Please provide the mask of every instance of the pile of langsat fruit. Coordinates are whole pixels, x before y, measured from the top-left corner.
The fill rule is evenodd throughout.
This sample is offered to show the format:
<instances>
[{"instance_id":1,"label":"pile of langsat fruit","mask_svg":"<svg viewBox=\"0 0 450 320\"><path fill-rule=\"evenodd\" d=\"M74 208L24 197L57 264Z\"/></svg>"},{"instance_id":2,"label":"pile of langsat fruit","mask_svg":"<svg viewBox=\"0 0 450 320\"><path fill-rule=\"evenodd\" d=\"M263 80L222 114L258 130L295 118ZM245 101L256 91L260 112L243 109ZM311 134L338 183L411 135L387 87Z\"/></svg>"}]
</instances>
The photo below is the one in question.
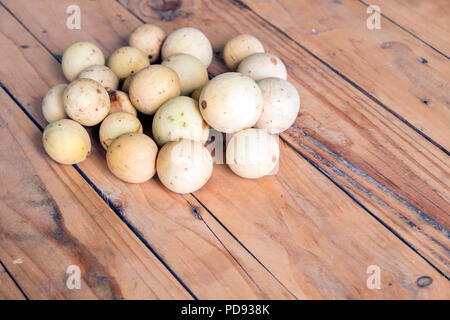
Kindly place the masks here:
<instances>
[{"instance_id":1,"label":"pile of langsat fruit","mask_svg":"<svg viewBox=\"0 0 450 320\"><path fill-rule=\"evenodd\" d=\"M42 109L45 119L50 123L45 129L43 135L44 148L51 158L62 164L75 164L84 160L90 152L91 146L90 136L83 126L94 126L101 123L99 130L100 142L105 149L108 168L117 178L130 183L142 183L152 178L156 172L163 185L176 193L188 193L198 190L208 181L212 173L213 161L210 151L205 147L211 128L223 133L234 134L229 140L226 149L226 162L234 173L245 178L258 178L271 173L278 164L279 150L277 134L289 128L295 120L299 111L300 99L296 88L287 81L286 67L278 57L264 52L262 43L252 35L243 34L231 39L224 48L223 57L228 68L233 71L220 74L209 81L207 69L212 60L213 54L212 46L206 36L197 29L189 27L178 29L168 35L158 26L146 24L138 27L128 38L129 46L119 48L110 56L106 67L104 54L97 46L89 42L76 42L66 49L62 58L62 70L70 84L59 84L49 90L43 100ZM137 110L145 115L153 115L152 127L153 139L143 133L143 127L137 116ZM162 64L154 64L161 56ZM120 83L122 91L117 91Z\"/></svg>"}]
</instances>

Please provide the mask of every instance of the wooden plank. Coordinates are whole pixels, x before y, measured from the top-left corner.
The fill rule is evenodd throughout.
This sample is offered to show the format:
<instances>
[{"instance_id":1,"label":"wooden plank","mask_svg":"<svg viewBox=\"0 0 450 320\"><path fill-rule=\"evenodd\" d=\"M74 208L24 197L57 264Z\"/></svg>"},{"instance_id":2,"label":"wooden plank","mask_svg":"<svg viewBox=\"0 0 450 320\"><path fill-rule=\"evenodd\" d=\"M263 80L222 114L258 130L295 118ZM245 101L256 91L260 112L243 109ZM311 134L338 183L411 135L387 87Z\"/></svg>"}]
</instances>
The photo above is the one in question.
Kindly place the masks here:
<instances>
[{"instance_id":1,"label":"wooden plank","mask_svg":"<svg viewBox=\"0 0 450 320\"><path fill-rule=\"evenodd\" d=\"M446 149L450 150L449 130L450 116L450 85L448 81L450 66L446 58L384 18L381 18L382 29L369 30L366 26L366 21L369 16L366 12L366 6L354 0L342 0L338 1L328 0L311 1L305 0L295 1L289 0L267 1L262 0L248 3L253 11L275 25L312 52L377 99L388 108Z\"/></svg>"},{"instance_id":2,"label":"wooden plank","mask_svg":"<svg viewBox=\"0 0 450 320\"><path fill-rule=\"evenodd\" d=\"M258 181L243 180L231 174L226 166L216 166L212 180L202 191L212 193L209 198L199 197L202 202L211 201L207 205L219 219L235 235L293 292L300 298L329 297L370 297L374 298L393 297L435 298L445 296L447 282L442 276L373 219L328 180L286 145L282 145L282 160L281 169L277 176L267 177ZM52 51L65 46L71 36L61 37L51 34L49 26L64 23L63 18L37 20L39 10L30 4L27 9L14 11L33 33L47 44L54 44L55 48L49 47ZM117 8L114 3L98 2L80 2L87 12L99 12L112 15L104 22L96 16L101 25L108 23L112 30L118 30L113 26L121 21L120 32L127 34L130 30L124 29L131 16ZM383 290L369 290L366 286L366 267L373 262L379 263L384 275ZM433 278L433 283L425 288L416 286L417 279L425 274ZM103 172L103 178L96 174L93 167L87 173L96 184L109 177ZM94 29L83 29L83 38L92 39L101 37ZM131 219L132 212L128 211L134 199L119 196L127 205L124 209L125 215ZM68 3L59 2L54 6L45 9L61 11L57 4L63 6ZM160 197L161 189L153 189L152 197ZM41 36L37 30L47 29L46 36ZM27 100L25 93L17 93L23 101ZM35 55L27 55L32 62ZM166 210L172 205L164 203ZM35 13L32 19L28 10ZM30 110L35 112L34 107L30 103ZM103 5L111 10L101 10ZM189 19L190 23L196 23L195 19ZM107 48L109 54L114 48ZM110 184L117 183L111 178ZM26 65L27 61L22 61L21 65ZM161 231L158 236L165 237ZM203 210L202 215L208 216ZM350 274L348 270L356 271Z\"/></svg>"},{"instance_id":3,"label":"wooden plank","mask_svg":"<svg viewBox=\"0 0 450 320\"><path fill-rule=\"evenodd\" d=\"M75 170L72 166L60 166L45 156L41 141L41 133L36 127L5 93L2 89L0 95L0 130L2 137L0 144L0 168L0 180L9 187L0 189L0 258L30 299L97 299L121 299L190 298L189 294L145 246L140 241ZM70 265L79 266L81 273L81 289L69 289L66 283L69 276L67 270Z\"/></svg>"},{"instance_id":4,"label":"wooden plank","mask_svg":"<svg viewBox=\"0 0 450 320\"><path fill-rule=\"evenodd\" d=\"M380 7L381 13L409 32L418 37L448 57L450 54L450 18L450 6L448 0L430 0L426 1L418 0L398 0L394 1L386 0L372 0L370 1L360 1L367 5L376 5Z\"/></svg>"},{"instance_id":5,"label":"wooden plank","mask_svg":"<svg viewBox=\"0 0 450 320\"><path fill-rule=\"evenodd\" d=\"M146 184L134 185L123 183L110 174L106 167L104 152L96 137L92 137L93 149L87 161L83 162L80 166L123 215L154 248L198 297L206 299L260 299L264 298L277 299L292 299L293 295L275 278L212 218L207 215L203 220L195 219L193 211L203 216L204 209L192 204L193 198L184 198L168 191L155 179ZM40 108L42 97L51 86L64 81L59 63L43 49L4 9L1 13L0 27L1 33L0 44L9 50L1 55L5 62L1 70L1 78L4 83L39 123L45 124ZM102 18L101 23L119 22L117 26L104 33L109 36L102 39L106 42L111 41L116 48L122 40L112 31L125 32L122 22L116 15L125 10L116 3L116 10L110 11L107 3L100 12L110 12L114 18L106 16ZM130 30L138 24L131 18L125 30ZM62 41L69 44L72 40L60 35ZM52 1L52 8L61 9L65 13L65 7L54 6ZM89 24L88 15L83 15L83 20ZM52 16L51 8L43 10ZM92 134L97 135L96 130L91 130ZM20 65L20 73L15 72Z\"/></svg>"},{"instance_id":6,"label":"wooden plank","mask_svg":"<svg viewBox=\"0 0 450 320\"><path fill-rule=\"evenodd\" d=\"M25 300L25 297L8 274L4 268L0 264L0 300Z\"/></svg>"},{"instance_id":7,"label":"wooden plank","mask_svg":"<svg viewBox=\"0 0 450 320\"><path fill-rule=\"evenodd\" d=\"M290 67L289 78L299 89L302 99L302 111L292 129L281 136L301 153L306 154L319 163L322 169L360 201L373 213L435 265L448 275L450 254L448 248L449 220L449 181L450 159L414 131L307 54L299 52L297 45L282 35L244 8L239 8L226 2L184 2L177 12L172 13L173 19L164 23L164 27L174 28L182 26L186 21L181 17L189 16L189 24L203 30L212 41L215 51L219 52L227 40L239 33L252 33L259 36L268 50L282 57ZM159 24L165 15L137 2L128 2L129 8L146 21ZM226 69L216 58L210 70L214 75ZM209 25L214 21L214 29Z\"/></svg>"}]
</instances>

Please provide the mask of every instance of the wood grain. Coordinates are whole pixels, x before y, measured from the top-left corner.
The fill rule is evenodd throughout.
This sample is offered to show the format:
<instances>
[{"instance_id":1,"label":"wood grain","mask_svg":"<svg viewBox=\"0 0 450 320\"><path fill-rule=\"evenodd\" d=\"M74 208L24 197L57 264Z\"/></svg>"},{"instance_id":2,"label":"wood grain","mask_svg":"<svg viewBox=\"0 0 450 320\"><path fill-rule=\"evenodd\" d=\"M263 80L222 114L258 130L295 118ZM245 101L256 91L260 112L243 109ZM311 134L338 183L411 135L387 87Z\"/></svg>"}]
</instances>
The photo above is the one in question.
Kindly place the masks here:
<instances>
[{"instance_id":1,"label":"wood grain","mask_svg":"<svg viewBox=\"0 0 450 320\"><path fill-rule=\"evenodd\" d=\"M450 150L449 130L450 116L450 86L449 82L450 66L447 59L384 18L381 19L382 28L378 30L369 30L366 26L366 21L369 16L366 12L366 6L355 0L330 0L308 1L279 0L277 1L261 0L247 2L252 10L272 23L314 54L354 82L364 90L376 98L388 108L446 149ZM423 63L421 58L426 59L428 63Z\"/></svg>"},{"instance_id":2,"label":"wood grain","mask_svg":"<svg viewBox=\"0 0 450 320\"><path fill-rule=\"evenodd\" d=\"M155 179L140 185L127 184L120 181L107 170L104 151L98 142L97 129L92 129L93 149L87 161L83 162L80 167L99 188L109 200L181 278L197 297L204 299L291 299L295 297L272 275L213 219L196 219L193 212L203 213L204 209L192 203L193 198L184 198L168 191ZM3 82L41 125L45 124L40 108L43 95L51 86L64 81L59 63L50 55L3 9L0 27L2 32L0 42L4 48L8 48L3 57L5 63L2 67L1 78ZM90 5L97 9L99 4L103 10L97 12L111 13L112 17L106 16L99 21L99 25L118 23L107 31L97 30L96 37L100 37L100 31L104 34L103 42L112 44L112 48L117 48L123 40L112 31L116 30L122 36L138 24L134 19L130 19L125 29L118 15L125 10L117 4L110 10L109 4L97 2ZM69 33L61 28L53 29L48 26L48 35L58 36L63 47L75 40L69 38ZM38 6L43 5L43 12L64 12L65 6L47 6L41 1ZM86 32L78 34L85 39L92 35ZM86 14L83 19L87 25L91 22ZM16 66L21 66L21 73L14 72ZM52 15L64 20L66 15ZM90 19L99 19L94 15ZM29 7L32 13L35 8Z\"/></svg>"},{"instance_id":3,"label":"wood grain","mask_svg":"<svg viewBox=\"0 0 450 320\"><path fill-rule=\"evenodd\" d=\"M0 178L3 184L9 187L0 189L0 257L2 261L30 299L124 299L189 298L188 293L167 270L125 225L76 171L72 166L61 166L46 157L41 142L41 133L36 127L5 93L2 89L0 95L0 130L2 138L0 145L0 168ZM65 285L69 275L66 271L71 264L80 267L82 279L80 289L71 290Z\"/></svg>"},{"instance_id":4,"label":"wood grain","mask_svg":"<svg viewBox=\"0 0 450 320\"><path fill-rule=\"evenodd\" d=\"M220 60L220 51L228 39L239 33L251 33L257 35L264 43L267 50L282 57L289 67L289 79L299 90L302 100L302 110L294 126L281 136L294 148L314 160L335 181L349 192L372 213L403 238L448 276L450 268L450 252L448 248L449 226L449 182L450 160L443 152L424 139L417 133L302 50L292 41L285 37L244 7L237 7L225 1L201 2L185 2L173 15L173 19L161 25L171 29L182 26L189 20L189 25L197 27L204 31L211 40L217 56L209 72L216 74L225 70ZM128 1L129 8L143 19L152 23L160 24L162 18L159 12L138 1Z\"/></svg>"},{"instance_id":5,"label":"wood grain","mask_svg":"<svg viewBox=\"0 0 450 320\"><path fill-rule=\"evenodd\" d=\"M367 5L376 5L380 7L381 13L408 31L412 33L441 52L448 57L450 54L450 18L450 6L448 0L431 0L427 1L417 0L398 0L394 1L386 0L373 0L369 1L360 1Z\"/></svg>"},{"instance_id":6,"label":"wood grain","mask_svg":"<svg viewBox=\"0 0 450 320\"><path fill-rule=\"evenodd\" d=\"M252 251L268 269L299 298L313 298L317 297L334 298L368 297L377 298L434 298L446 296L447 282L441 275L365 212L333 184L290 148L283 144L280 170L277 176L272 176L256 181L243 180L231 174L226 166L216 166L212 179L202 191L196 195L227 228ZM193 216L173 213L177 208L179 196L166 191L159 186L151 187L154 182L138 186L122 185L107 173L100 162L93 166L93 154L81 167L102 190L117 186L114 200L122 204L124 215L138 227L146 230L142 234L153 243L175 270L181 270L182 263L170 259L170 252L178 253L177 259L187 261L187 255L201 253L206 264L211 260L216 263L211 270L193 265L190 274L181 271L186 282L195 283L194 276L211 286L205 279L211 271L228 278L230 273L223 274L223 265L208 251L204 252L199 241L184 244L169 242L168 235L184 236L184 229L164 230L164 217L177 218L179 225L192 226ZM72 41L81 37L58 27L56 31L50 26L63 25L64 17L49 13L45 19L32 14L44 9L59 13L66 3L62 1L50 6L41 1L37 4L33 3L14 11L15 2L6 3L25 25L53 52L59 52ZM90 2L80 1L81 7L88 8L87 12L101 13L105 17L95 15L96 21L100 26L109 25L109 32L105 37L111 36L114 29L122 38L114 41L102 38L101 43L121 43L136 21L113 2ZM369 290L366 286L366 267L372 263L379 264L383 272L383 290ZM15 64L25 66L32 64L36 69L26 75L35 80L43 63L33 54L20 50L24 58ZM15 89L14 93L28 108L33 116L40 117L36 107L20 87L11 81L7 86ZM101 38L99 28L85 28L82 37L92 40ZM416 286L417 279L425 274L431 276L434 282L425 288ZM143 213L149 211L149 205L158 208L148 219ZM109 54L115 47L103 47ZM203 286L202 294L211 293ZM144 193L152 196L129 196ZM208 216L204 210L201 216ZM143 214L137 215L139 209ZM229 286L235 288L236 283ZM85 21L90 17L85 15ZM185 245L192 245L191 249Z\"/></svg>"},{"instance_id":7,"label":"wood grain","mask_svg":"<svg viewBox=\"0 0 450 320\"><path fill-rule=\"evenodd\" d=\"M25 300L25 296L21 293L19 289L8 274L4 268L0 264L0 300Z\"/></svg>"}]
</instances>

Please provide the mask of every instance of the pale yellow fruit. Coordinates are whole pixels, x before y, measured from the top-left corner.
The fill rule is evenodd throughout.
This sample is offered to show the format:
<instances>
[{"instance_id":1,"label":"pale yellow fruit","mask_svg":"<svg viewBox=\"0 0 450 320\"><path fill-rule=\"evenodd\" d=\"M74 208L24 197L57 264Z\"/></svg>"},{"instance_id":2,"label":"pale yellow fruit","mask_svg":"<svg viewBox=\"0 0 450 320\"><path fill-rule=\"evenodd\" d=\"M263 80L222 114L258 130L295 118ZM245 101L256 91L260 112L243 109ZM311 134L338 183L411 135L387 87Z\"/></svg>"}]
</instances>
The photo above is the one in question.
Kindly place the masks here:
<instances>
[{"instance_id":1,"label":"pale yellow fruit","mask_svg":"<svg viewBox=\"0 0 450 320\"><path fill-rule=\"evenodd\" d=\"M156 171L155 164L158 151L156 143L149 137L141 133L126 133L115 139L109 147L106 154L107 164L111 172L118 178L126 182L135 183L142 183L147 181L153 177Z\"/></svg>"},{"instance_id":2,"label":"pale yellow fruit","mask_svg":"<svg viewBox=\"0 0 450 320\"><path fill-rule=\"evenodd\" d=\"M256 81L271 77L279 78L285 80L287 79L287 71L285 66L283 62L277 56L267 53L257 53L249 56L242 60L236 71L251 77Z\"/></svg>"},{"instance_id":3,"label":"pale yellow fruit","mask_svg":"<svg viewBox=\"0 0 450 320\"><path fill-rule=\"evenodd\" d=\"M179 54L168 57L161 64L172 69L176 72L178 76L180 81L181 95L188 95L197 88L201 87L208 82L208 73L206 68L204 64L199 60L193 56L186 54Z\"/></svg>"},{"instance_id":4,"label":"pale yellow fruit","mask_svg":"<svg viewBox=\"0 0 450 320\"><path fill-rule=\"evenodd\" d=\"M132 77L133 79L134 74L126 78L124 82L123 83L122 87L122 91L128 94L129 92L129 88L131 83Z\"/></svg>"},{"instance_id":5,"label":"pale yellow fruit","mask_svg":"<svg viewBox=\"0 0 450 320\"><path fill-rule=\"evenodd\" d=\"M250 128L241 131L235 134L230 140L227 146L226 155L227 164L234 173L242 177L252 179L260 178L273 172L279 161L279 148L277 136L269 134L266 130Z\"/></svg>"},{"instance_id":6,"label":"pale yellow fruit","mask_svg":"<svg viewBox=\"0 0 450 320\"><path fill-rule=\"evenodd\" d=\"M166 37L166 33L159 27L155 25L145 24L138 27L130 34L128 42L131 47L134 47L139 49L146 53L151 63L155 62L159 57L162 43Z\"/></svg>"},{"instance_id":7,"label":"pale yellow fruit","mask_svg":"<svg viewBox=\"0 0 450 320\"><path fill-rule=\"evenodd\" d=\"M118 88L119 81L116 75L111 69L104 65L95 65L86 68L82 71L78 77L78 79L85 78L91 79L96 81L100 83L107 91L114 90Z\"/></svg>"},{"instance_id":8,"label":"pale yellow fruit","mask_svg":"<svg viewBox=\"0 0 450 320\"><path fill-rule=\"evenodd\" d=\"M137 116L137 112L133 105L132 104L127 94L121 91L115 90L108 92L110 99L110 105L111 103L109 115L115 112L126 112L132 115Z\"/></svg>"},{"instance_id":9,"label":"pale yellow fruit","mask_svg":"<svg viewBox=\"0 0 450 320\"><path fill-rule=\"evenodd\" d=\"M296 88L290 83L288 81L277 78L267 78L257 82L257 83L261 90L264 101L262 114L254 127L268 130L271 133L279 133L284 131L292 125L296 119L300 108L300 98Z\"/></svg>"},{"instance_id":10,"label":"pale yellow fruit","mask_svg":"<svg viewBox=\"0 0 450 320\"><path fill-rule=\"evenodd\" d=\"M170 99L180 94L180 88L179 79L175 71L165 66L159 65L153 65L146 68L134 75L129 88L129 96L132 103L139 112L150 115L154 114L161 105Z\"/></svg>"},{"instance_id":11,"label":"pale yellow fruit","mask_svg":"<svg viewBox=\"0 0 450 320\"><path fill-rule=\"evenodd\" d=\"M201 113L206 122L213 128L221 132L232 133L247 128L252 127L257 121L261 115L263 100L261 92L255 81L248 77L239 73L230 72L219 75L208 82L202 90L199 99Z\"/></svg>"},{"instance_id":12,"label":"pale yellow fruit","mask_svg":"<svg viewBox=\"0 0 450 320\"><path fill-rule=\"evenodd\" d=\"M197 141L204 143L207 141L209 133L209 127L203 119L198 108L198 102L190 97L180 96L171 99L161 106L155 114L152 125L153 137L160 147L161 146L170 141L176 141L183 138Z\"/></svg>"},{"instance_id":13,"label":"pale yellow fruit","mask_svg":"<svg viewBox=\"0 0 450 320\"><path fill-rule=\"evenodd\" d=\"M201 87L200 87L196 89L192 92L190 96L192 97L190 98L194 98L193 99L198 101L199 100L200 94L202 90L205 87L203 86Z\"/></svg>"},{"instance_id":14,"label":"pale yellow fruit","mask_svg":"<svg viewBox=\"0 0 450 320\"><path fill-rule=\"evenodd\" d=\"M64 103L65 111L70 118L85 126L92 126L99 123L108 115L110 108L110 101L109 96L105 88L96 81L89 79L80 79L74 81L68 85L64 92Z\"/></svg>"},{"instance_id":15,"label":"pale yellow fruit","mask_svg":"<svg viewBox=\"0 0 450 320\"><path fill-rule=\"evenodd\" d=\"M211 176L213 167L213 161L209 152L200 142L185 139L165 144L160 151L157 161L157 171L159 179L168 189L174 192L184 194L196 191L205 185Z\"/></svg>"},{"instance_id":16,"label":"pale yellow fruit","mask_svg":"<svg viewBox=\"0 0 450 320\"><path fill-rule=\"evenodd\" d=\"M75 43L68 47L64 53L62 59L62 69L65 76L67 80L71 81L75 80L82 71L86 68L93 65L105 65L105 58L100 48L93 44L92 43L83 41Z\"/></svg>"},{"instance_id":17,"label":"pale yellow fruit","mask_svg":"<svg viewBox=\"0 0 450 320\"><path fill-rule=\"evenodd\" d=\"M251 35L246 34L242 34L233 38L227 42L224 48L223 55L224 60L228 68L235 72L240 62L247 57L255 53L264 53L264 48L262 44L258 39Z\"/></svg>"},{"instance_id":18,"label":"pale yellow fruit","mask_svg":"<svg viewBox=\"0 0 450 320\"><path fill-rule=\"evenodd\" d=\"M59 84L51 88L49 91L48 91L43 99L42 106L42 112L44 117L49 123L53 122L57 120L68 118L68 117L64 109L64 91L68 84Z\"/></svg>"},{"instance_id":19,"label":"pale yellow fruit","mask_svg":"<svg viewBox=\"0 0 450 320\"><path fill-rule=\"evenodd\" d=\"M137 72L150 65L149 57L142 51L136 48L127 46L118 49L112 54L108 61L108 65L111 70L115 73L118 78L123 79L128 77L132 74Z\"/></svg>"},{"instance_id":20,"label":"pale yellow fruit","mask_svg":"<svg viewBox=\"0 0 450 320\"><path fill-rule=\"evenodd\" d=\"M185 27L174 31L167 37L163 44L161 53L163 60L173 55L182 53L192 55L198 59L207 67L211 64L213 53L211 44L207 37L199 30L191 27Z\"/></svg>"},{"instance_id":21,"label":"pale yellow fruit","mask_svg":"<svg viewBox=\"0 0 450 320\"><path fill-rule=\"evenodd\" d=\"M124 112L116 112L109 115L103 120L99 130L99 134L100 142L106 151L113 141L120 136L126 133L131 133L135 132L142 133L143 129L141 124L138 118L128 113Z\"/></svg>"},{"instance_id":22,"label":"pale yellow fruit","mask_svg":"<svg viewBox=\"0 0 450 320\"><path fill-rule=\"evenodd\" d=\"M42 139L45 150L50 157L57 162L63 164L75 164L84 160L87 156L91 149L91 143L89 135L86 130L81 125L74 121L69 119L62 119L51 123L45 128Z\"/></svg>"}]
</instances>

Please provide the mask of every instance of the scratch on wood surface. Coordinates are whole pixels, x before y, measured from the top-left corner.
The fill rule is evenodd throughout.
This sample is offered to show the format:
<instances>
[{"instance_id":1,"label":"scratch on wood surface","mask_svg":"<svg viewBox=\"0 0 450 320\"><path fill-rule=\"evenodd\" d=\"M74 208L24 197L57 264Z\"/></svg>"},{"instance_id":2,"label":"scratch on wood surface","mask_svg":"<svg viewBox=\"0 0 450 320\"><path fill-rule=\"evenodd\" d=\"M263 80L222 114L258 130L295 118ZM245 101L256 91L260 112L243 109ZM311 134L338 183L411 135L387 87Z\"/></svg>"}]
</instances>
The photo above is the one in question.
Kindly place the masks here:
<instances>
[{"instance_id":1,"label":"scratch on wood surface","mask_svg":"<svg viewBox=\"0 0 450 320\"><path fill-rule=\"evenodd\" d=\"M393 191L378 181L362 170L356 167L343 157L337 154L320 142L307 134L300 128L299 128L294 125L291 129L305 138L323 151L331 155L332 157L368 182L397 200L409 210L413 212L423 221L437 230L441 232L450 240L450 230L447 229L425 213L412 205ZM449 257L450 255L450 249L433 237L425 232L416 224L407 217L393 208L379 197L374 194L350 176L335 166L307 145L296 139L297 144L304 149L323 165L324 165L332 170L334 174L344 178L357 189L366 194L380 205L387 208L396 215L409 226L422 234L442 248ZM436 257L446 265L450 267L450 264L441 257L433 252Z\"/></svg>"}]
</instances>

